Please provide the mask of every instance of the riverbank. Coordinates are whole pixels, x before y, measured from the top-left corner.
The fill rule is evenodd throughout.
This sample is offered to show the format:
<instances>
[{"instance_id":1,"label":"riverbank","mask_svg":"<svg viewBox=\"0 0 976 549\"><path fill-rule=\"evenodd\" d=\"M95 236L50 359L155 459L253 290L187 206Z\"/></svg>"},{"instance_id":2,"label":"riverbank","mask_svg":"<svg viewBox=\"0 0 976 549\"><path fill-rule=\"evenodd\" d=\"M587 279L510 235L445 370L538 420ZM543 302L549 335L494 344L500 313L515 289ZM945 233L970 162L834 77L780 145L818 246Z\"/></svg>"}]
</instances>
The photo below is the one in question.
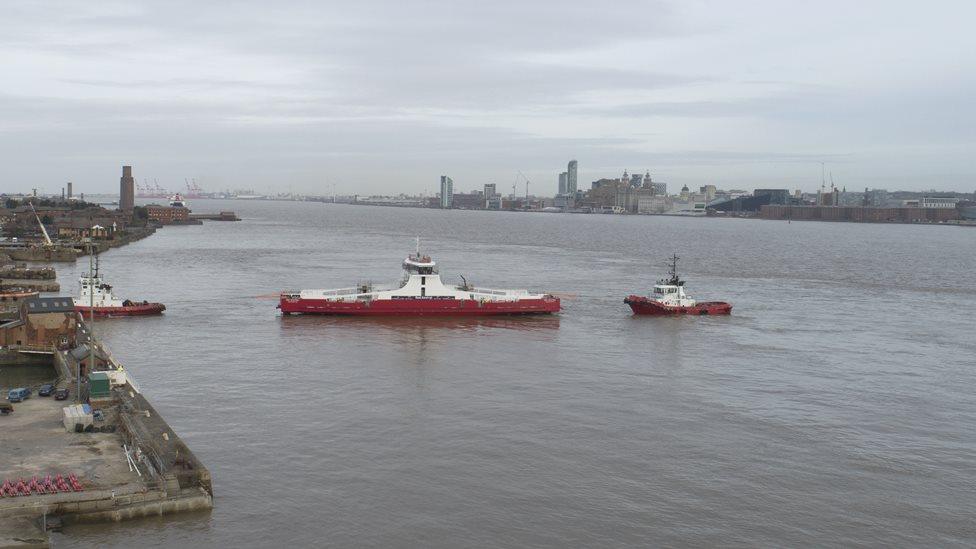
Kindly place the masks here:
<instances>
[{"instance_id":1,"label":"riverbank","mask_svg":"<svg viewBox=\"0 0 976 549\"><path fill-rule=\"evenodd\" d=\"M80 370L79 360L88 358L84 347L71 351L32 352L23 365L53 369L57 387L69 389L72 399L61 401L35 395L14 405L14 413L0 417L0 424L4 437L4 458L0 466L0 485L33 485L28 495L11 496L10 490L0 496L0 547L47 547L47 531L52 525L97 522L116 522L135 518L213 508L211 474L141 393L130 373L106 350L98 346L99 369L108 372L111 387L106 395L97 395L86 375L80 385L82 396L97 413L93 420L64 420L63 408L74 403L79 385L74 373ZM45 480L59 476L66 479L73 475L77 481L54 490ZM48 357L45 364L38 363L40 355ZM3 390L11 389L0 376Z\"/></svg>"}]
</instances>

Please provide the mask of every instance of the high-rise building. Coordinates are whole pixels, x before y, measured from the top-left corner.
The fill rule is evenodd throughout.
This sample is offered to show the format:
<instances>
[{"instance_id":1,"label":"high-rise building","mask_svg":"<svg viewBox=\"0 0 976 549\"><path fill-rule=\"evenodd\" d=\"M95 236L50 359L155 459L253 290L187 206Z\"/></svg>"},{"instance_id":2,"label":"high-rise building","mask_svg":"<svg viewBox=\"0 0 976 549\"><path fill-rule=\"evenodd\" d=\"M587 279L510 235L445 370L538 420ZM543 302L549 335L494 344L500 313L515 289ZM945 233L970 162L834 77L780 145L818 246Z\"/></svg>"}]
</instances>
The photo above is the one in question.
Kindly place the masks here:
<instances>
[{"instance_id":1,"label":"high-rise building","mask_svg":"<svg viewBox=\"0 0 976 549\"><path fill-rule=\"evenodd\" d=\"M572 160L568 163L567 176L566 194L576 194L577 190L578 172L577 160Z\"/></svg>"},{"instance_id":2,"label":"high-rise building","mask_svg":"<svg viewBox=\"0 0 976 549\"><path fill-rule=\"evenodd\" d=\"M451 208L453 204L453 182L452 178L442 175L440 179L440 200L441 208Z\"/></svg>"},{"instance_id":3,"label":"high-rise building","mask_svg":"<svg viewBox=\"0 0 976 549\"><path fill-rule=\"evenodd\" d=\"M492 183L484 185L483 193L484 195L484 208L491 208L492 200L495 199L497 192L496 184Z\"/></svg>"},{"instance_id":4,"label":"high-rise building","mask_svg":"<svg viewBox=\"0 0 976 549\"><path fill-rule=\"evenodd\" d=\"M73 195L73 183L69 181L68 183L67 181L67 199L71 199Z\"/></svg>"},{"instance_id":5,"label":"high-rise building","mask_svg":"<svg viewBox=\"0 0 976 549\"><path fill-rule=\"evenodd\" d=\"M717 189L715 185L707 185L700 187L700 192L705 195L707 201L711 201L714 200L717 192Z\"/></svg>"},{"instance_id":6,"label":"high-rise building","mask_svg":"<svg viewBox=\"0 0 976 549\"><path fill-rule=\"evenodd\" d=\"M497 191L496 183L484 184L484 190L485 208L490 209L501 209L501 197Z\"/></svg>"},{"instance_id":7,"label":"high-rise building","mask_svg":"<svg viewBox=\"0 0 976 549\"><path fill-rule=\"evenodd\" d=\"M558 180L558 195L567 195L567 190L568 172L560 172Z\"/></svg>"},{"instance_id":8,"label":"high-rise building","mask_svg":"<svg viewBox=\"0 0 976 549\"><path fill-rule=\"evenodd\" d=\"M132 176L132 170L131 166L123 166L123 172L120 181L120 188L119 209L123 211L132 211L134 208L134 179Z\"/></svg>"}]
</instances>

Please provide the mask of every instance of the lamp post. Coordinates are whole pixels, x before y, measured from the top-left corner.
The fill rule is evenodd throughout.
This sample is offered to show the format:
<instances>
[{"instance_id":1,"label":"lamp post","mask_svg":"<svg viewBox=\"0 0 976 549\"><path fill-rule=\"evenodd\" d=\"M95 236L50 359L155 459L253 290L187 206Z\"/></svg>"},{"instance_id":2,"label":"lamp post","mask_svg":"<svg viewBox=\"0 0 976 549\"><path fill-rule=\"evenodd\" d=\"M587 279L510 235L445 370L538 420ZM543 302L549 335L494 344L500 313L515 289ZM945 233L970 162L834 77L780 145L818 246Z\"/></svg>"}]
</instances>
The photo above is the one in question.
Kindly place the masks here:
<instances>
[{"instance_id":1,"label":"lamp post","mask_svg":"<svg viewBox=\"0 0 976 549\"><path fill-rule=\"evenodd\" d=\"M93 245L89 236L87 245L90 261L89 271L87 278L87 287L89 292L90 302L89 345L89 371L94 370L95 352L94 347L95 343L94 334L94 267L95 263ZM80 372L82 360L79 361L77 380L77 401L81 404L81 376Z\"/></svg>"}]
</instances>

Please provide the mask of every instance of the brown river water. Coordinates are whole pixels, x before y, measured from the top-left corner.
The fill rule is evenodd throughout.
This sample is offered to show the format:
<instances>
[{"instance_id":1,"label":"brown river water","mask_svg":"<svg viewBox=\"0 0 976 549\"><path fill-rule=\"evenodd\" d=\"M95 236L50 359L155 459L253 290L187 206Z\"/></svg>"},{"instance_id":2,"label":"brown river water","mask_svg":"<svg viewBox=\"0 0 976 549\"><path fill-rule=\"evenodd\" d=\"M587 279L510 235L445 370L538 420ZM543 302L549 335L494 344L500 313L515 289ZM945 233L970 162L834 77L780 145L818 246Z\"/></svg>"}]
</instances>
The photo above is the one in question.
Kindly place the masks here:
<instances>
[{"instance_id":1,"label":"brown river water","mask_svg":"<svg viewBox=\"0 0 976 549\"><path fill-rule=\"evenodd\" d=\"M244 221L166 228L149 238L102 255L102 271L121 297L163 301L169 309L159 318L103 320L95 328L141 384L144 393L214 474L215 510L113 525L72 526L52 538L57 547L432 547L971 546L976 544L976 336L976 230L955 227L403 209L310 203L199 200L190 205L197 211L236 210ZM439 263L444 281L466 279L480 286L554 291L565 295L563 313L550 317L473 320L280 317L268 295L283 289L347 287L361 281L394 282L416 236ZM645 293L666 272L665 259L676 251L692 297L733 301L730 317L649 318L632 316L622 299L631 292ZM64 293L74 294L85 260L58 270Z\"/></svg>"}]
</instances>

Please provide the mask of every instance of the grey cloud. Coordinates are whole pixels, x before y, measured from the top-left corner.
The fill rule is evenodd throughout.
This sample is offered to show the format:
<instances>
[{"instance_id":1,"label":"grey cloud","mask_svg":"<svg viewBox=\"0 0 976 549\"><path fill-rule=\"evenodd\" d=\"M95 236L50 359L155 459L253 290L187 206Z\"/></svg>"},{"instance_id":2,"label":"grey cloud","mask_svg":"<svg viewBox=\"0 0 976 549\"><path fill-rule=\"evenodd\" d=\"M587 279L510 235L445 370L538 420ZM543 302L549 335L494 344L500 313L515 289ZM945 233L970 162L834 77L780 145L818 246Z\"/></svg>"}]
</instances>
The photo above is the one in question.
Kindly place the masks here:
<instances>
[{"instance_id":1,"label":"grey cloud","mask_svg":"<svg viewBox=\"0 0 976 549\"><path fill-rule=\"evenodd\" d=\"M457 181L502 180L519 169L540 180L551 178L575 155L590 176L615 175L623 168L662 170L675 180L710 181L726 176L758 181L795 178L800 186L807 168L824 160L843 164L863 179L909 174L918 182L950 173L947 183L968 188L976 172L970 148L974 141L972 60L961 57L941 72L926 67L946 64L935 39L915 40L910 54L924 61L908 66L904 52L879 51L874 78L902 84L884 87L834 68L853 52L832 43L872 34L872 28L835 28L830 40L781 31L776 21L742 17L741 6L709 4L705 12L683 2L624 0L612 3L502 0L495 2L196 2L180 0L163 3L8 2L0 26L0 71L10 76L0 94L0 143L15 161L0 165L0 181L10 185L70 177L113 191L118 163L133 163L144 173L179 178L196 175L267 189L286 179L298 189L316 190L326 176L372 191L415 191L448 169ZM901 74L931 75L932 85L900 79ZM776 54L794 51L803 72L789 74L794 61ZM811 43L829 63L817 66L807 50ZM735 48L730 67L710 62ZM955 36L960 52L973 40ZM882 30L886 12L871 15ZM822 6L826 24L834 8Z\"/></svg>"}]
</instances>

